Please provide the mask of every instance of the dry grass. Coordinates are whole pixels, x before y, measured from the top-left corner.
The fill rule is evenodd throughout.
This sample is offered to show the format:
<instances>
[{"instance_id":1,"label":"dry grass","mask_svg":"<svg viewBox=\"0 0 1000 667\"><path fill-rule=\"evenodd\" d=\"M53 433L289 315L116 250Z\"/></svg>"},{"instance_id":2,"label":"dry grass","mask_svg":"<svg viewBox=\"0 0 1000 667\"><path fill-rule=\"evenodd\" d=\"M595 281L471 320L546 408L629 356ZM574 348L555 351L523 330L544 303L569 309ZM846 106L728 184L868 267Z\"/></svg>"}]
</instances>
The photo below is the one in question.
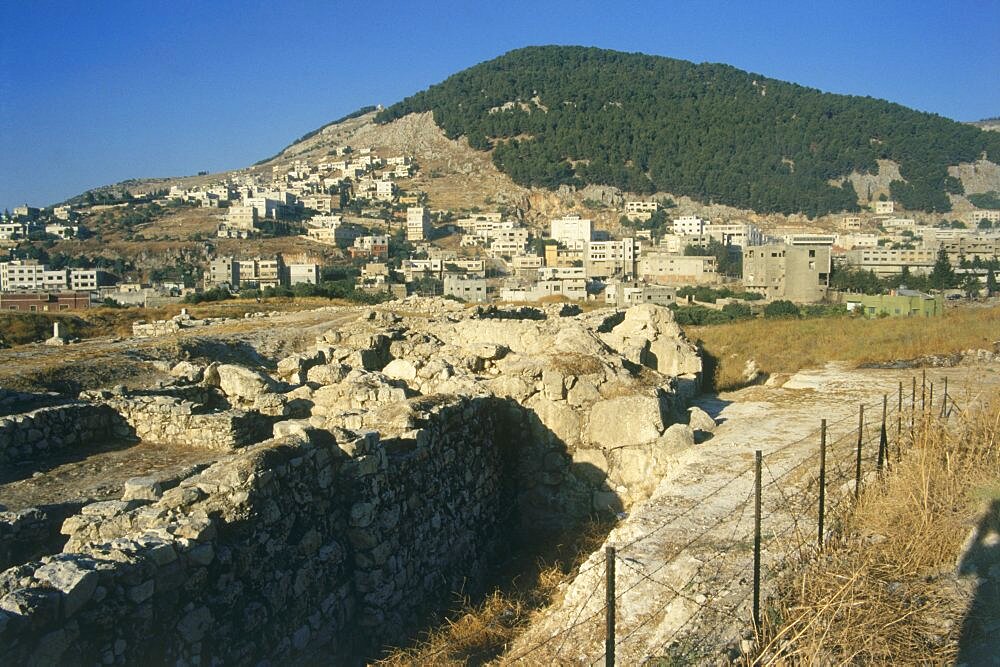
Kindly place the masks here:
<instances>
[{"instance_id":1,"label":"dry grass","mask_svg":"<svg viewBox=\"0 0 1000 667\"><path fill-rule=\"evenodd\" d=\"M785 579L764 621L760 664L943 664L955 661L961 622L970 601L953 573L965 537L983 511L983 498L1000 499L1000 398L993 398L990 403L945 425L933 418L919 425L908 450L883 481L864 491L857 506L840 517L838 536L812 564Z\"/></svg>"},{"instance_id":2,"label":"dry grass","mask_svg":"<svg viewBox=\"0 0 1000 667\"><path fill-rule=\"evenodd\" d=\"M604 369L601 361L597 357L580 353L573 353L571 352L558 355L549 356L549 365L553 368L567 375L583 376L600 373Z\"/></svg>"},{"instance_id":3,"label":"dry grass","mask_svg":"<svg viewBox=\"0 0 1000 667\"><path fill-rule=\"evenodd\" d=\"M832 360L861 364L914 359L929 355L945 355L969 349L992 349L1000 331L1000 307L984 308L955 308L936 318L897 318L869 320L844 317L791 320L750 320L730 324L685 328L689 339L699 342L711 359L710 378L717 390L737 388L744 383L743 370L748 360L752 358L764 373L793 373L804 368L819 367Z\"/></svg>"},{"instance_id":4,"label":"dry grass","mask_svg":"<svg viewBox=\"0 0 1000 667\"><path fill-rule=\"evenodd\" d=\"M569 576L604 540L610 527L606 522L593 520L564 535L554 538L539 538L539 546L530 554L520 554L505 564L497 574L496 579L503 582L477 603L464 597L444 620L425 632L411 647L393 649L375 665L383 667L401 667L405 665L433 665L437 666L503 664L503 655L515 639L543 609L557 602L562 590L560 586Z\"/></svg>"}]
</instances>

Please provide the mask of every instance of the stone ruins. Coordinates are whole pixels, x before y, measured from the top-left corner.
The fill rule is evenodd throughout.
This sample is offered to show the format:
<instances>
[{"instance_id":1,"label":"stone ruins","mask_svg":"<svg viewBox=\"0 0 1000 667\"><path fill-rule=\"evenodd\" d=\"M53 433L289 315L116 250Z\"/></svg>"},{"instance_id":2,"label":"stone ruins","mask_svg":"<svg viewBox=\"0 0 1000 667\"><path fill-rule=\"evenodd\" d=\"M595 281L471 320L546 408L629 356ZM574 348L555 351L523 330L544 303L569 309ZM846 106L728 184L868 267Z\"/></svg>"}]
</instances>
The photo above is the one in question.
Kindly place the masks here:
<instances>
[{"instance_id":1,"label":"stone ruins","mask_svg":"<svg viewBox=\"0 0 1000 667\"><path fill-rule=\"evenodd\" d=\"M117 387L82 392L78 397L31 396L0 403L0 463L15 464L22 477L47 470L53 456L83 456L93 442L148 443L200 451L210 462L170 476L137 469L117 496L53 514L50 508L14 507L0 515L0 600L0 664L77 663L257 664L322 658L328 662L370 655L388 643L403 641L459 590L472 595L505 552L514 533L571 527L594 512L622 513L647 497L678 455L694 444L694 429L710 429L708 415L689 418L687 401L700 390L701 360L694 346L684 339L669 310L653 306L587 313L562 305L507 310L491 306L471 309L442 299L407 299L393 308L355 309L354 322L325 329L304 349L256 368L199 357L173 360L170 380L157 390Z\"/></svg>"}]
</instances>

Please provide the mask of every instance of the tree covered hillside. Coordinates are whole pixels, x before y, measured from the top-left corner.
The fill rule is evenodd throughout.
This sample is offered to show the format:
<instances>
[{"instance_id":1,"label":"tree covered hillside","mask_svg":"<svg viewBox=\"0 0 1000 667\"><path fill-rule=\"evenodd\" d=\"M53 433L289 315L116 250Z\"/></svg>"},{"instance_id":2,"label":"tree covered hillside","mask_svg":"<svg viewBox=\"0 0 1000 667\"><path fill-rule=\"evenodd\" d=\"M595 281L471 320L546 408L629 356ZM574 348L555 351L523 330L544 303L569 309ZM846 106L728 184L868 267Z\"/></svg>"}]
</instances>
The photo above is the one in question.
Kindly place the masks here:
<instances>
[{"instance_id":1,"label":"tree covered hillside","mask_svg":"<svg viewBox=\"0 0 1000 667\"><path fill-rule=\"evenodd\" d=\"M637 193L665 191L764 212L821 214L857 208L857 195L845 177L852 171L875 172L879 157L898 161L904 180L892 182L892 196L909 210L949 211L947 192L961 193L961 183L947 175L946 167L983 156L1000 163L1000 135L881 100L826 93L716 64L696 64L674 59L581 47L542 46L520 49L463 71L382 111L375 119L383 124L413 112L433 111L435 121L452 139L465 134L473 148L493 151L494 163L520 184L552 188L562 184L604 183Z\"/></svg>"}]
</instances>

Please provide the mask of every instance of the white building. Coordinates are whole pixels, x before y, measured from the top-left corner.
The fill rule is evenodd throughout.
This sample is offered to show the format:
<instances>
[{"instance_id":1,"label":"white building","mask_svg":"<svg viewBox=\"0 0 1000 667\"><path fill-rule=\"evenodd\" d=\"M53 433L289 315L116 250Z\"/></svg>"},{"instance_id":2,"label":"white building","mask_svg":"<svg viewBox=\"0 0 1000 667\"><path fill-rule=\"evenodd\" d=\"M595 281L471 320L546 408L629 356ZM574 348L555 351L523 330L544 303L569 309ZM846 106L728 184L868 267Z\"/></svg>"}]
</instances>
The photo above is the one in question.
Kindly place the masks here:
<instances>
[{"instance_id":1,"label":"white building","mask_svg":"<svg viewBox=\"0 0 1000 667\"><path fill-rule=\"evenodd\" d=\"M563 218L552 220L550 224L550 237L569 249L581 251L586 250L586 244L593 240L592 220L588 219L583 219L578 215L568 215Z\"/></svg>"},{"instance_id":2,"label":"white building","mask_svg":"<svg viewBox=\"0 0 1000 667\"><path fill-rule=\"evenodd\" d=\"M407 241L411 242L428 240L431 232L430 218L429 213L425 207L410 207L407 209L406 232Z\"/></svg>"},{"instance_id":3,"label":"white building","mask_svg":"<svg viewBox=\"0 0 1000 667\"><path fill-rule=\"evenodd\" d=\"M673 220L672 226L674 235L700 235L704 233L704 229L707 222L696 216L683 216Z\"/></svg>"}]
</instances>

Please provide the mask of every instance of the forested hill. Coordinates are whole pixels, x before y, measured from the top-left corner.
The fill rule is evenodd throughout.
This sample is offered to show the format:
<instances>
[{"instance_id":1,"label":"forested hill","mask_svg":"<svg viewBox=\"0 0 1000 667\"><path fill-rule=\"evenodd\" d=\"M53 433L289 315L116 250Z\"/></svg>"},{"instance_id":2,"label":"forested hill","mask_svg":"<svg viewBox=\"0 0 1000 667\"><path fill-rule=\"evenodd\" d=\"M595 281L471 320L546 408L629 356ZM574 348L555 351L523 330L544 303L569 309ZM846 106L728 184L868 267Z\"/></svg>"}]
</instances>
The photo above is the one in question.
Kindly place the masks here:
<instances>
[{"instance_id":1,"label":"forested hill","mask_svg":"<svg viewBox=\"0 0 1000 667\"><path fill-rule=\"evenodd\" d=\"M492 150L495 164L520 184L546 187L587 183L608 184L636 193L663 191L765 212L822 214L833 211L857 209L857 195L844 177L853 171L874 172L881 157L899 162L904 180L892 182L892 197L910 210L949 211L947 192L961 193L961 183L947 175L947 166L976 160L985 153L992 162L1000 162L1000 134L872 98L831 94L716 64L697 64L668 58L580 47L543 46L519 49L463 71L382 111L375 119L383 124L413 112L433 111L435 121L452 139L464 134L475 149Z\"/></svg>"}]
</instances>

